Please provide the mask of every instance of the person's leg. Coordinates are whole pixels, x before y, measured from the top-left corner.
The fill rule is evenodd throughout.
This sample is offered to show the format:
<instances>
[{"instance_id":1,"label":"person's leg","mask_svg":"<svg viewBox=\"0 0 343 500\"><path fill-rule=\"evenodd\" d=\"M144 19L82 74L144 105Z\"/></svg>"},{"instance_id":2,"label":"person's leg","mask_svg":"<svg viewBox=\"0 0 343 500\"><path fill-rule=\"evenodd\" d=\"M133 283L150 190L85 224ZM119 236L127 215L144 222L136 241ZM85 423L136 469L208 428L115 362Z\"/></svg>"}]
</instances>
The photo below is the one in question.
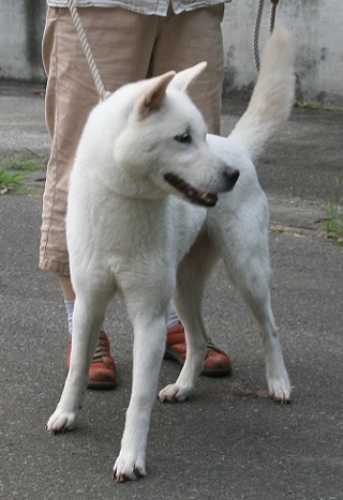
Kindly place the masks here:
<instances>
[{"instance_id":1,"label":"person's leg","mask_svg":"<svg viewBox=\"0 0 343 500\"><path fill-rule=\"evenodd\" d=\"M43 42L43 58L48 80L46 92L46 120L52 143L43 202L43 216L40 255L40 268L69 276L68 254L66 245L65 222L69 177L78 142L89 113L99 100L92 77L68 9L49 8ZM126 83L145 78L147 74L155 35L156 16L144 16L120 9L86 8L78 9L92 52L107 91L113 91Z\"/></svg>"},{"instance_id":2,"label":"person's leg","mask_svg":"<svg viewBox=\"0 0 343 500\"><path fill-rule=\"evenodd\" d=\"M221 26L224 10L223 4L215 7L204 8L176 15L171 12L165 20L161 20L150 69L151 76L158 75L170 70L179 71L204 60L208 61L208 66L191 88L190 93L193 100L201 111L211 133L220 133L221 106L221 98L223 74L223 50ZM203 368L202 374L209 376L217 376L228 375L231 370L231 362L229 357L209 340L206 357ZM165 357L183 364L186 356L186 348L184 328L180 322L168 328L167 343Z\"/></svg>"},{"instance_id":3,"label":"person's leg","mask_svg":"<svg viewBox=\"0 0 343 500\"><path fill-rule=\"evenodd\" d=\"M171 12L167 18L161 21L157 37L150 69L151 75L154 76L172 70L179 71L203 61L207 61L207 68L195 81L190 90L190 96L202 113L211 133L220 134L221 108L224 57L221 27L224 11L224 5L198 9L176 15Z\"/></svg>"},{"instance_id":4,"label":"person's leg","mask_svg":"<svg viewBox=\"0 0 343 500\"><path fill-rule=\"evenodd\" d=\"M69 276L68 255L66 247L64 223L66 208L69 175L78 142L85 122L90 111L99 99L83 52L67 9L49 9L43 43L44 62L48 77L46 100L46 115L48 128L53 140L50 160L48 164L46 186L43 202L43 217L40 256L40 268L57 272L64 299L73 302L73 292ZM145 78L153 70L154 64L160 58L155 56L151 65L151 55L155 45L156 51L160 50L155 42L160 28L167 22L155 16L143 16L120 9L104 9L88 8L79 10L96 62L104 83L106 90L115 90L120 86L131 81ZM205 118L213 124L211 130L216 131L218 126L212 120L210 112ZM180 329L180 324L175 324L175 316L169 318L169 323ZM163 69L160 65L155 74L169 70L170 64ZM170 52L168 50L161 54L163 60L168 60ZM175 32L173 27L168 37L174 36L172 43L175 44ZM182 330L178 335L185 336ZM168 335L174 337L172 330Z\"/></svg>"},{"instance_id":5,"label":"person's leg","mask_svg":"<svg viewBox=\"0 0 343 500\"><path fill-rule=\"evenodd\" d=\"M69 301L74 301L75 299L75 295L71 282L70 277L65 275L58 275L59 284L61 289L64 300Z\"/></svg>"},{"instance_id":6,"label":"person's leg","mask_svg":"<svg viewBox=\"0 0 343 500\"><path fill-rule=\"evenodd\" d=\"M69 177L80 136L89 113L99 100L89 68L68 9L59 9L49 8L47 15L46 26L43 39L43 59L48 79L46 94L46 120L52 143L43 202L42 231L39 263L41 268L57 273L60 286L66 306L70 334L72 329L72 319L75 296L69 274L69 263L65 232L65 220ZM147 74L155 35L156 17L138 15L121 9L105 9L88 8L78 10L94 57L104 83L106 90L112 91L129 82L145 78ZM99 381L104 380L106 387L115 386L115 366L110 354L108 340L102 331L90 372L90 380L93 387L101 388ZM69 340L67 361L69 367L71 344Z\"/></svg>"}]
</instances>

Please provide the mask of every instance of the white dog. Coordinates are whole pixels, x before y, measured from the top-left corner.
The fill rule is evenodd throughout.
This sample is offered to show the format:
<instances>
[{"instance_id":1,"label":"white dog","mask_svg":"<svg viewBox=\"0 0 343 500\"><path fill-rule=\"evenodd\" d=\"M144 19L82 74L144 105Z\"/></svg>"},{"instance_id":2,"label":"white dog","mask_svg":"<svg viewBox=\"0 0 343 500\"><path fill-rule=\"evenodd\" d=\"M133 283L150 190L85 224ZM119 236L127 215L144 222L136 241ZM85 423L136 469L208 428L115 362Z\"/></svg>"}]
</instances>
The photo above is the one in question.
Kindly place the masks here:
<instances>
[{"instance_id":1,"label":"white dog","mask_svg":"<svg viewBox=\"0 0 343 500\"><path fill-rule=\"evenodd\" d=\"M268 41L255 90L248 108L228 139L207 134L203 118L185 91L207 64L203 63L177 74L173 72L151 79L124 86L92 111L80 142L71 178L67 224L67 233L72 280L76 295L73 323L73 344L70 368L59 404L47 424L48 432L56 433L73 428L87 384L88 369L108 302L117 290L123 295L134 331L133 385L120 452L114 466L114 476L119 482L146 475L145 460L151 410L157 394L158 378L165 347L165 314L172 297L186 331L187 357L177 381L159 392L160 401L182 401L192 392L201 371L206 350L207 337L201 314L201 300L207 275L218 257L222 257L228 273L252 311L260 326L265 350L266 376L270 395L277 401L286 402L290 399L291 386L284 363L270 304L268 238L268 205L252 163L270 136L289 115L294 95L293 52L292 40L286 31L278 28Z\"/></svg>"}]
</instances>

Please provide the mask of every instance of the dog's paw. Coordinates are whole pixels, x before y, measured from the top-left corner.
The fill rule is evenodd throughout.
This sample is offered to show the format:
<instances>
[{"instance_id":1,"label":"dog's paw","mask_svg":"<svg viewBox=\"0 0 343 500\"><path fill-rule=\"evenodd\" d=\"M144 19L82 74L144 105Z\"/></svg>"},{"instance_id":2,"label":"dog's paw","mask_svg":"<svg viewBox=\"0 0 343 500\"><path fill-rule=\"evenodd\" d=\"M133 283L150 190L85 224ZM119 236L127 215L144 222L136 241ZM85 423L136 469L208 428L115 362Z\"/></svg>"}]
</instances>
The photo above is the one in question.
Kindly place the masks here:
<instances>
[{"instance_id":1,"label":"dog's paw","mask_svg":"<svg viewBox=\"0 0 343 500\"><path fill-rule=\"evenodd\" d=\"M291 387L290 382L287 377L282 379L270 379L268 382L268 388L270 397L275 401L285 405L291 401Z\"/></svg>"},{"instance_id":2,"label":"dog's paw","mask_svg":"<svg viewBox=\"0 0 343 500\"><path fill-rule=\"evenodd\" d=\"M113 469L113 473L112 478L117 482L124 482L130 480L136 480L145 476L146 476L145 461L144 459L140 458L135 459L135 458L131 456L127 458L122 454L120 454L116 461Z\"/></svg>"},{"instance_id":3,"label":"dog's paw","mask_svg":"<svg viewBox=\"0 0 343 500\"><path fill-rule=\"evenodd\" d=\"M72 412L62 412L56 411L50 418L46 426L46 430L51 434L63 433L73 429L75 425L76 417L76 413Z\"/></svg>"},{"instance_id":4,"label":"dog's paw","mask_svg":"<svg viewBox=\"0 0 343 500\"><path fill-rule=\"evenodd\" d=\"M159 398L162 403L166 401L173 402L178 401L180 402L185 400L189 395L192 391L192 388L188 386L183 386L176 384L169 384L159 392Z\"/></svg>"}]
</instances>

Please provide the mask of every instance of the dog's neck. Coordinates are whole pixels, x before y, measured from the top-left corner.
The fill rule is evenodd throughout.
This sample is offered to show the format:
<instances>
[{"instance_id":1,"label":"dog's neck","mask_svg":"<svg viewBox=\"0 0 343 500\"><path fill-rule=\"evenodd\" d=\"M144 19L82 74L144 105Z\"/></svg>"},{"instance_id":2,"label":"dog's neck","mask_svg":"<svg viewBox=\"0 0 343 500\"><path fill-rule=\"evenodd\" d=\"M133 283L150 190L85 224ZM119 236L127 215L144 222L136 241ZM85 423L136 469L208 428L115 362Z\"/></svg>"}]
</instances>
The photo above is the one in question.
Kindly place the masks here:
<instances>
[{"instance_id":1,"label":"dog's neck","mask_svg":"<svg viewBox=\"0 0 343 500\"><path fill-rule=\"evenodd\" d=\"M139 206L141 203L146 208L150 202L154 209L162 210L167 202L169 197L168 194L157 188L150 183L139 183L134 181L131 177L127 176L122 172L115 170L114 169L113 174L109 171L108 175L103 175L103 172L98 176L97 181L101 184L102 188L109 192L111 197L115 197L119 203L132 204L132 206ZM144 188L139 187L144 185Z\"/></svg>"}]
</instances>

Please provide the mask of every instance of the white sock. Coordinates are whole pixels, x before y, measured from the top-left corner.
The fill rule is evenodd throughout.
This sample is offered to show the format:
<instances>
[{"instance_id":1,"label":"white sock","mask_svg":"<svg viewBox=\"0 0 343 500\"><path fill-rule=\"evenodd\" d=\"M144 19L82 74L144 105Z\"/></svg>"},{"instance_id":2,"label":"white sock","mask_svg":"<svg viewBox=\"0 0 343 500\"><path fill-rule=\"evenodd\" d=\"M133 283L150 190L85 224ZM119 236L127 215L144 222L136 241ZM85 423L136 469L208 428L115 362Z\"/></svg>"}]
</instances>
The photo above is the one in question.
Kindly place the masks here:
<instances>
[{"instance_id":1,"label":"white sock","mask_svg":"<svg viewBox=\"0 0 343 500\"><path fill-rule=\"evenodd\" d=\"M73 321L73 315L75 300L65 300L64 302L67 314L68 330L70 336L72 335ZM104 330L103 325L101 329L102 331Z\"/></svg>"},{"instance_id":2,"label":"white sock","mask_svg":"<svg viewBox=\"0 0 343 500\"><path fill-rule=\"evenodd\" d=\"M72 335L73 318L73 314L75 301L73 300L65 300L64 302L66 310L67 315L68 329L69 335ZM179 321L179 318L174 308L170 305L168 310L167 327L168 328L175 326Z\"/></svg>"},{"instance_id":3,"label":"white sock","mask_svg":"<svg viewBox=\"0 0 343 500\"><path fill-rule=\"evenodd\" d=\"M168 311L167 324L167 328L173 327L174 326L180 321L178 316L175 310L170 303Z\"/></svg>"},{"instance_id":4,"label":"white sock","mask_svg":"<svg viewBox=\"0 0 343 500\"><path fill-rule=\"evenodd\" d=\"M69 335L72 335L72 324L74 307L75 301L73 300L65 300L64 302L67 314L68 329Z\"/></svg>"}]
</instances>

